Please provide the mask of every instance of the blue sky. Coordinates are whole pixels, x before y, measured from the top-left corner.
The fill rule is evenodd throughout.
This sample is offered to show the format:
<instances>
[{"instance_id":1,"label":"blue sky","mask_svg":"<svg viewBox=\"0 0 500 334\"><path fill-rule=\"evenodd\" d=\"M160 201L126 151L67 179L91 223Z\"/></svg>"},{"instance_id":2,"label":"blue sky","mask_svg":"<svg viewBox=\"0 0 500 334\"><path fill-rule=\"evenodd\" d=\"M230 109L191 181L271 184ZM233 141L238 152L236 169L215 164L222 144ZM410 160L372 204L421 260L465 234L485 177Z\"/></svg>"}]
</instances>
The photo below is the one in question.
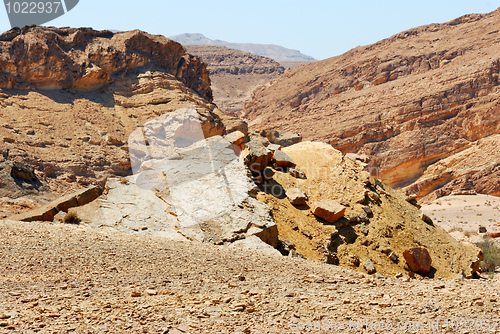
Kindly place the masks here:
<instances>
[{"instance_id":1,"label":"blue sky","mask_svg":"<svg viewBox=\"0 0 500 334\"><path fill-rule=\"evenodd\" d=\"M140 29L151 33L169 36L187 32L192 33L199 32L210 38L236 42L276 44L295 49L319 59L328 58L342 53L356 46L370 44L404 30L425 24L445 22L468 13L486 13L500 7L500 0L408 1L371 1L367 0L339 1L314 0L304 1L289 0L219 1L144 0L140 1L124 0L81 0L71 12L45 25L80 27L84 26L99 29L112 29L123 30ZM0 31L7 31L10 27L5 10L0 7Z\"/></svg>"}]
</instances>

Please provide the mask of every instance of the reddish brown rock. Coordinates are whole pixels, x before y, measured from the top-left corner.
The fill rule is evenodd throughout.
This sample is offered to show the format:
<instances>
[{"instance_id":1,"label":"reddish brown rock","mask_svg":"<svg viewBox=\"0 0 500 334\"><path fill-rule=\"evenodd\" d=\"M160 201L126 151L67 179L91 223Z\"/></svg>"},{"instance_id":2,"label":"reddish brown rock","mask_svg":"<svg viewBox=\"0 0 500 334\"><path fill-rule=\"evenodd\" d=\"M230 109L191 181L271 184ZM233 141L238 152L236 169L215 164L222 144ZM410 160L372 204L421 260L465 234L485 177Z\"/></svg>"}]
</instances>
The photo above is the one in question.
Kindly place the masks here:
<instances>
[{"instance_id":1,"label":"reddish brown rock","mask_svg":"<svg viewBox=\"0 0 500 334\"><path fill-rule=\"evenodd\" d=\"M343 217L346 209L343 205L333 200L327 199L323 199L325 200L320 200L315 202L312 210L315 215L331 223L336 221Z\"/></svg>"},{"instance_id":2,"label":"reddish brown rock","mask_svg":"<svg viewBox=\"0 0 500 334\"><path fill-rule=\"evenodd\" d=\"M489 238L499 238L500 236L500 232L490 232L488 235Z\"/></svg>"},{"instance_id":3,"label":"reddish brown rock","mask_svg":"<svg viewBox=\"0 0 500 334\"><path fill-rule=\"evenodd\" d=\"M426 275L425 274L429 273L431 268L432 260L426 248L420 247L415 247L407 250L402 253L411 271L417 273Z\"/></svg>"}]
</instances>

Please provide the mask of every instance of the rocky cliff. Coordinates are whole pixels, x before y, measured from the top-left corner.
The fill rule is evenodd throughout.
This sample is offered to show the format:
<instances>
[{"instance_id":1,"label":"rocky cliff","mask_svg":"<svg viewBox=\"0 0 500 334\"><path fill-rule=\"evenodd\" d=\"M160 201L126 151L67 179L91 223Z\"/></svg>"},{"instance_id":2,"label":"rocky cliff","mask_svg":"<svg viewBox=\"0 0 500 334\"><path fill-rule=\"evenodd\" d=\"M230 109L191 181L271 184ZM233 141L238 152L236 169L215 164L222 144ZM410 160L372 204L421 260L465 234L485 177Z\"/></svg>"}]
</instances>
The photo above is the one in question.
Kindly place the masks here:
<instances>
[{"instance_id":1,"label":"rocky cliff","mask_svg":"<svg viewBox=\"0 0 500 334\"><path fill-rule=\"evenodd\" d=\"M225 127L213 104L208 70L198 57L188 54L180 44L161 36L154 36L138 30L114 34L108 31L96 31L91 29L49 28L32 26L8 31L0 36L0 149L9 161L22 161L35 166L39 177L57 193L63 193L93 183L103 184L106 177L131 173L127 141L129 134L148 121L159 116L184 107L194 106L202 123L204 134L208 137L224 133Z\"/></svg>"},{"instance_id":2,"label":"rocky cliff","mask_svg":"<svg viewBox=\"0 0 500 334\"><path fill-rule=\"evenodd\" d=\"M221 110L231 113L238 113L242 111L245 103L250 100L251 94L255 88L268 83L283 74L285 69L277 62L269 58L255 55L250 53L221 46L201 45L185 45L186 48L189 53L197 56L206 64L210 73L211 85L214 97L214 101Z\"/></svg>"},{"instance_id":3,"label":"rocky cliff","mask_svg":"<svg viewBox=\"0 0 500 334\"><path fill-rule=\"evenodd\" d=\"M421 196L437 197L436 190L443 189L443 195L456 189L453 180L471 177L478 178L478 182L469 182L469 187L492 194L499 193L498 184L483 185L479 179L496 171L500 162L496 155L486 164L474 167L473 175L461 167L457 169L452 164L440 169L433 165L466 149L479 150L482 146L478 140L500 133L500 113L498 104L500 63L496 46L500 39L500 10L484 15L467 15L447 23L424 26L406 31L372 45L356 48L340 56L295 68L270 85L255 92L252 101L247 104L245 114L257 130L273 128L298 132L308 139L326 141L345 153L352 152L366 153L372 158L371 166L379 168L379 178L393 187L405 187ZM498 137L491 137L488 141L498 144Z\"/></svg>"}]
</instances>

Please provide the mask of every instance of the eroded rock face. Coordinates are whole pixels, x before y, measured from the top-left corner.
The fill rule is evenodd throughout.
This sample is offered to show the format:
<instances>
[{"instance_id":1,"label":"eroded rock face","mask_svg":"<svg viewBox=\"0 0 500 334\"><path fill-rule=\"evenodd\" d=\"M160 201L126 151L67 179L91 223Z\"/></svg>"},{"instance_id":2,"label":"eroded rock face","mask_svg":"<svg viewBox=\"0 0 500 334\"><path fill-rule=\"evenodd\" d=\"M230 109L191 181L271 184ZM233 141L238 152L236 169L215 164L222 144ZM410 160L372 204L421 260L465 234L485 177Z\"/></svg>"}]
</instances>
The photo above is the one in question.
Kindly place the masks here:
<instances>
[{"instance_id":1,"label":"eroded rock face","mask_svg":"<svg viewBox=\"0 0 500 334\"><path fill-rule=\"evenodd\" d=\"M464 174L451 167L438 171L433 165L468 148L481 149L475 141L500 133L500 112L497 104L500 66L496 45L499 40L500 10L484 15L467 15L447 23L424 26L406 31L372 45L356 48L340 56L295 68L267 86L256 90L244 113L248 119L250 127L259 130L295 131L306 139L327 142L344 153L352 152L367 155L372 159L369 165L379 169L378 177L392 187L409 187L422 198L441 188L445 189L445 193L462 188ZM498 183L482 185L478 176L497 175L498 163L492 164L481 163L471 176L474 186L489 194L496 194L500 189Z\"/></svg>"},{"instance_id":2,"label":"eroded rock face","mask_svg":"<svg viewBox=\"0 0 500 334\"><path fill-rule=\"evenodd\" d=\"M98 31L88 28L49 28L33 26L20 29L13 29L0 35L0 67L2 71L0 78L0 88L11 89L61 89L92 90L109 83L118 81L126 77L128 73L140 67L149 66L160 68L172 74L187 86L195 91L202 97L210 101L212 97L208 72L199 59L186 53L184 48L178 43L158 35L151 35L138 30L115 34L109 31Z\"/></svg>"},{"instance_id":3,"label":"eroded rock face","mask_svg":"<svg viewBox=\"0 0 500 334\"><path fill-rule=\"evenodd\" d=\"M59 196L92 184L103 185L107 177L130 175L132 171L128 151L128 136L153 118L187 107L194 108L201 123L204 137L225 134L225 121L231 122L232 127L245 128L246 124L228 118L222 119L215 113L216 107L211 102L212 97L208 70L198 57L189 55L181 45L164 37L152 35L138 30L113 34L108 31L97 31L90 29L27 27L8 31L0 36L0 153L10 149L9 160L16 161L21 160L32 165L40 172L39 177Z\"/></svg>"}]
</instances>

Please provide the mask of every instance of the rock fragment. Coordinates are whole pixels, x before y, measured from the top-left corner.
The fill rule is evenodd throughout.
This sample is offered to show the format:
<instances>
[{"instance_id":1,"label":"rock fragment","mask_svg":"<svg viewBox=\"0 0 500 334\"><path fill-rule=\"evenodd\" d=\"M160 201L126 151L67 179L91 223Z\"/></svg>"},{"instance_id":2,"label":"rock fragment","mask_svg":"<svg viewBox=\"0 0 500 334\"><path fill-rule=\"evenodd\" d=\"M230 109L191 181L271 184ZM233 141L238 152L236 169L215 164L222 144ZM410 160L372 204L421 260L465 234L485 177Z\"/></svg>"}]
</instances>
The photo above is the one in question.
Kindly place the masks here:
<instances>
[{"instance_id":1,"label":"rock fragment","mask_svg":"<svg viewBox=\"0 0 500 334\"><path fill-rule=\"evenodd\" d=\"M368 274L372 274L376 272L376 270L373 261L369 259L368 259L363 262L363 266L367 272Z\"/></svg>"},{"instance_id":2,"label":"rock fragment","mask_svg":"<svg viewBox=\"0 0 500 334\"><path fill-rule=\"evenodd\" d=\"M313 214L327 221L328 222L332 223L338 220L343 217L345 212L346 208L339 203L333 200L329 199L321 200L315 202L312 210Z\"/></svg>"},{"instance_id":3,"label":"rock fragment","mask_svg":"<svg viewBox=\"0 0 500 334\"><path fill-rule=\"evenodd\" d=\"M304 192L297 188L291 188L286 191L286 195L292 205L305 205L307 200L307 196Z\"/></svg>"}]
</instances>

